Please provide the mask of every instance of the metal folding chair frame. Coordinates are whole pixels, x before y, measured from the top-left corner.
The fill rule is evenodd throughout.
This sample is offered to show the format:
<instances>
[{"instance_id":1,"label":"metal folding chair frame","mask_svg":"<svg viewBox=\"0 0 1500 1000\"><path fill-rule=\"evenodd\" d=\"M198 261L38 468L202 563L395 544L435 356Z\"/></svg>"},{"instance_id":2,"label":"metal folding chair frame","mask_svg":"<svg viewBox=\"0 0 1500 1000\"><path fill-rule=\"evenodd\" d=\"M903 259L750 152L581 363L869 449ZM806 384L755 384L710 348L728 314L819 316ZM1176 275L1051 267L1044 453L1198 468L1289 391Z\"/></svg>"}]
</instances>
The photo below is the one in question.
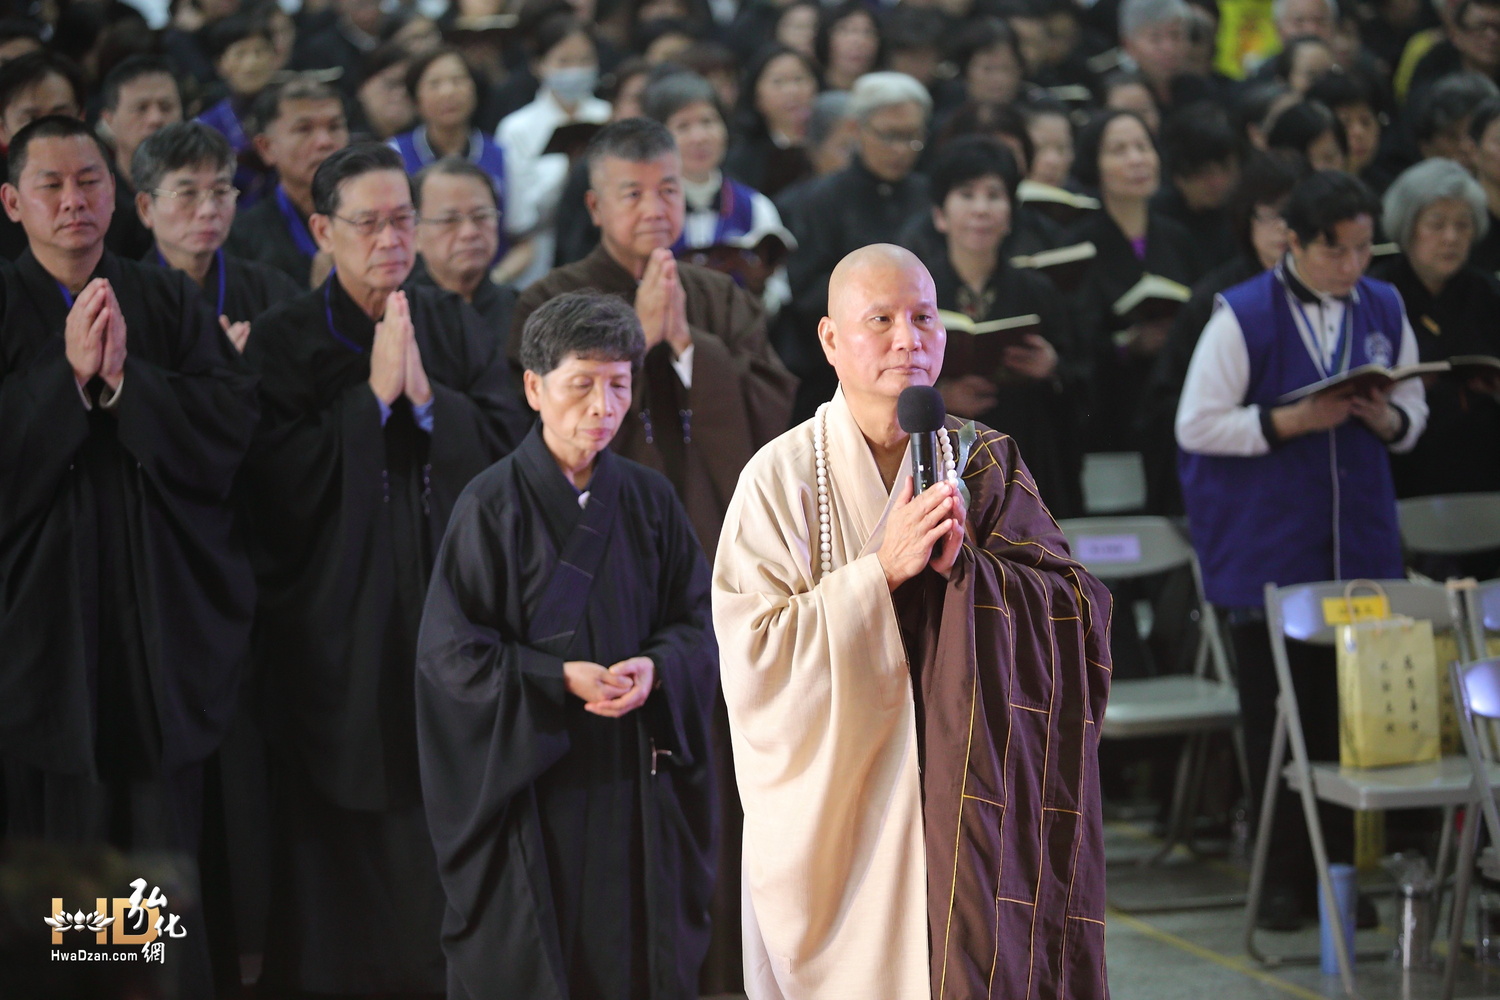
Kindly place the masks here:
<instances>
[{"instance_id":1,"label":"metal folding chair frame","mask_svg":"<svg viewBox=\"0 0 1500 1000\"><path fill-rule=\"evenodd\" d=\"M1407 801L1397 807L1362 801L1364 794L1354 783L1361 770L1324 766L1325 788L1319 788L1318 774L1308 756L1286 649L1287 637L1322 645L1332 645L1335 630L1322 617L1322 599L1343 596L1346 583L1329 582L1279 587L1269 582L1264 589L1267 623L1280 694L1251 870L1244 940L1247 953L1267 966L1315 956L1291 958L1263 953L1255 943L1256 917L1263 889L1269 841L1281 781L1285 779L1300 796L1306 826L1313 851L1320 893L1331 904L1334 899L1326 847L1317 808L1319 799L1350 808L1445 808L1444 826L1436 867L1440 880L1450 851L1454 809L1470 801L1468 780L1451 789L1454 757L1441 767L1418 765L1410 773L1429 777L1428 787L1411 792ZM1431 620L1435 628L1451 628L1461 635L1455 613L1456 601L1442 585L1395 580L1379 582L1386 592L1392 613ZM1355 997L1352 963L1342 935L1334 935L1339 973L1346 994ZM1391 777L1401 774L1401 767L1369 770ZM1339 777L1348 779L1334 796ZM1378 790L1367 793L1373 801L1381 798ZM1291 763L1285 763L1288 744L1292 754ZM1293 606L1294 620L1288 621L1288 607Z\"/></svg>"}]
</instances>

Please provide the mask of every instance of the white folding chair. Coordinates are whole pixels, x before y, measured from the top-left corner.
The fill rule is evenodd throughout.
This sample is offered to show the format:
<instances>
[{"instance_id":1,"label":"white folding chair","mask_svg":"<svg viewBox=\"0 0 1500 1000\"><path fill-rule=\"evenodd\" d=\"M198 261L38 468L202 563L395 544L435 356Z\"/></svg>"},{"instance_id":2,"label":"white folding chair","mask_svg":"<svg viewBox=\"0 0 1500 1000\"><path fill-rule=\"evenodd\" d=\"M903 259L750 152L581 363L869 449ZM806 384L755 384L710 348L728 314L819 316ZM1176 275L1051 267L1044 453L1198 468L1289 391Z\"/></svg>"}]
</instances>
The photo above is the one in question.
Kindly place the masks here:
<instances>
[{"instance_id":1,"label":"white folding chair","mask_svg":"<svg viewBox=\"0 0 1500 1000\"><path fill-rule=\"evenodd\" d=\"M1451 1000L1461 945L1481 821L1488 830L1492 843L1500 845L1500 811L1497 807L1494 792L1500 779L1500 730L1500 658L1484 658L1468 664L1450 664L1453 694L1470 770L1472 800L1461 845L1454 898L1450 921L1449 945L1441 1000ZM1500 872L1486 872L1494 877Z\"/></svg>"},{"instance_id":2,"label":"white folding chair","mask_svg":"<svg viewBox=\"0 0 1500 1000\"><path fill-rule=\"evenodd\" d=\"M1376 768L1356 768L1309 760L1288 661L1287 638L1331 647L1336 630L1325 618L1324 600L1344 598L1346 582L1334 581L1280 587L1268 583L1264 589L1267 623L1280 695L1251 871L1244 940L1248 954L1267 965L1316 956L1272 956L1261 951L1255 942L1256 918L1263 889L1269 839L1281 779L1300 796L1321 892L1330 904L1333 898L1328 859L1317 806L1320 800L1358 811L1441 808L1446 812L1436 869L1440 879L1447 865L1454 809L1470 801L1471 775L1467 759L1455 756L1421 764ZM1431 582L1380 581L1392 613L1431 621L1435 630L1455 628L1455 604L1445 587ZM1341 935L1334 936L1342 985L1349 996L1355 996L1351 960ZM1286 761L1289 743L1293 760Z\"/></svg>"},{"instance_id":3,"label":"white folding chair","mask_svg":"<svg viewBox=\"0 0 1500 1000\"><path fill-rule=\"evenodd\" d=\"M1464 555L1500 548L1500 493L1489 492L1424 496L1398 501L1398 521L1404 547L1410 552L1434 555Z\"/></svg>"},{"instance_id":4,"label":"white folding chair","mask_svg":"<svg viewBox=\"0 0 1500 1000\"><path fill-rule=\"evenodd\" d=\"M1091 516L1105 516L1126 514L1144 509L1147 496L1146 476L1143 457L1139 452L1096 452L1084 454L1081 478L1085 512Z\"/></svg>"},{"instance_id":5,"label":"white folding chair","mask_svg":"<svg viewBox=\"0 0 1500 1000\"><path fill-rule=\"evenodd\" d=\"M1132 517L1066 519L1060 522L1074 556L1101 580L1121 580L1145 577L1186 566L1191 568L1201 631L1193 674L1113 681L1101 733L1103 739L1136 739L1165 736L1186 736L1177 766L1165 843L1145 864L1162 861L1179 842L1191 846L1191 834L1210 736L1225 731L1232 735L1243 781L1248 788L1248 773L1239 726L1239 703L1213 610L1205 599L1196 554L1178 527L1165 517L1136 516ZM1240 898L1207 897L1177 899L1162 905L1130 907L1137 911L1238 904Z\"/></svg>"}]
</instances>

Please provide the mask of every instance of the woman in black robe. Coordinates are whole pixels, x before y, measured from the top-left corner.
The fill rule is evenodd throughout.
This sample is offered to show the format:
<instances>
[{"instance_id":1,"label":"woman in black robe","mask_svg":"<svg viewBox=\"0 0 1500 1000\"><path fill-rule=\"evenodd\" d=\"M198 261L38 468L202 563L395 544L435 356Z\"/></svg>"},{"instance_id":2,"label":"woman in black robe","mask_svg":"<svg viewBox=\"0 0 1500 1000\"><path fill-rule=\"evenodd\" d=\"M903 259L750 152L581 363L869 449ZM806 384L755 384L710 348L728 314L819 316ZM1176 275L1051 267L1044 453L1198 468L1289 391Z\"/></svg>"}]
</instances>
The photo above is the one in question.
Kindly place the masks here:
<instances>
[{"instance_id":1,"label":"woman in black robe","mask_svg":"<svg viewBox=\"0 0 1500 1000\"><path fill-rule=\"evenodd\" d=\"M1015 438L1048 508L1059 519L1083 515L1078 430L1086 379L1075 353L1066 313L1050 280L1036 272L1011 266L1000 251L1008 230L1020 172L1008 149L999 140L971 135L948 143L934 164L931 179L934 224L945 240L942 252L928 259L940 308L962 314L976 322L1036 314L1040 318L1039 331L1027 335L1023 343L1006 348L1001 370L981 370L971 353L960 349L966 335L951 333L943 374L937 383L950 414L976 420Z\"/></svg>"},{"instance_id":2,"label":"woman in black robe","mask_svg":"<svg viewBox=\"0 0 1500 1000\"><path fill-rule=\"evenodd\" d=\"M1465 355L1500 356L1500 333L1495 324L1500 312L1500 293L1488 276L1466 263L1475 240L1484 233L1489 221L1483 190L1461 166L1451 160L1431 159L1406 170L1386 192L1383 218L1404 255L1382 263L1372 274L1393 284L1400 291L1423 362ZM1500 490L1500 404L1493 396L1498 384L1444 376L1427 382L1429 414L1426 428L1411 452L1391 455L1397 497Z\"/></svg>"},{"instance_id":3,"label":"woman in black robe","mask_svg":"<svg viewBox=\"0 0 1500 1000\"><path fill-rule=\"evenodd\" d=\"M1115 110L1102 113L1081 132L1074 170L1079 182L1098 191L1103 207L1078 223L1069 234L1068 243L1093 242L1098 255L1071 302L1074 326L1080 345L1091 355L1092 375L1091 407L1085 421L1084 446L1090 452L1140 450L1133 430L1148 374L1167 337L1171 319L1153 319L1132 323L1115 314L1112 306L1148 272L1189 287L1202 275L1189 235L1180 225L1150 209L1149 202L1160 184L1160 160L1146 124L1132 112Z\"/></svg>"},{"instance_id":4,"label":"woman in black robe","mask_svg":"<svg viewBox=\"0 0 1500 1000\"><path fill-rule=\"evenodd\" d=\"M606 445L630 412L632 377L640 371L646 345L634 310L616 297L583 292L558 295L534 311L522 331L527 399L541 419L516 451L476 478L460 498L438 553L418 646L417 707L423 793L448 903L443 926L450 1000L511 997L557 1000L683 1000L697 996L698 972L707 947L714 841L709 722L717 684L716 648L709 625L708 568L685 511L664 476L612 453Z\"/></svg>"},{"instance_id":5,"label":"woman in black robe","mask_svg":"<svg viewBox=\"0 0 1500 1000\"><path fill-rule=\"evenodd\" d=\"M781 45L772 45L761 52L745 72L731 148L723 167L726 174L771 198L787 187L813 175L813 165L803 145L814 102L821 86L818 67L808 56Z\"/></svg>"}]
</instances>

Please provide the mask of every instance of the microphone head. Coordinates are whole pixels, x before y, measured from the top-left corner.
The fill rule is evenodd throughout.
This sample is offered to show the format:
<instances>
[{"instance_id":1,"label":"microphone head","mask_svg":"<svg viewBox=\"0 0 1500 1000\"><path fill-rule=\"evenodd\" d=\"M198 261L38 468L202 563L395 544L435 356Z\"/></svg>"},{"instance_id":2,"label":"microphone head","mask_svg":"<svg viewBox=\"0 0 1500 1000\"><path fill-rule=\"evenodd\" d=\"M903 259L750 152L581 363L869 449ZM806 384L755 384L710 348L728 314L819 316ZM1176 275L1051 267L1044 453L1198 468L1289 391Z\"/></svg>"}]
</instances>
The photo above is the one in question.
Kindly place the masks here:
<instances>
[{"instance_id":1,"label":"microphone head","mask_svg":"<svg viewBox=\"0 0 1500 1000\"><path fill-rule=\"evenodd\" d=\"M897 411L899 427L908 434L935 433L943 427L946 415L945 405L939 391L930 386L914 385L903 390L898 398Z\"/></svg>"}]
</instances>

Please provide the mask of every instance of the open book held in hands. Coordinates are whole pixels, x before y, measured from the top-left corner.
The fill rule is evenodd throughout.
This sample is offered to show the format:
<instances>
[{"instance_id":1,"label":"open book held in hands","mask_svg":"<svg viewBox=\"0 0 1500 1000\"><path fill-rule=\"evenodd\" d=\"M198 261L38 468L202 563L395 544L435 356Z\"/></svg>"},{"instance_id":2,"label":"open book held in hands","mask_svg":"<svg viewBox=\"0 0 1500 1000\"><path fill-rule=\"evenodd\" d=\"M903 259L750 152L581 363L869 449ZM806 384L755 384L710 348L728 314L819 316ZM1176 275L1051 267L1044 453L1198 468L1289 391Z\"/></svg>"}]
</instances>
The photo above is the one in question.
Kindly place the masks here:
<instances>
[{"instance_id":1,"label":"open book held in hands","mask_svg":"<svg viewBox=\"0 0 1500 1000\"><path fill-rule=\"evenodd\" d=\"M1004 367L1005 348L1023 344L1027 335L1041 332L1041 318L1034 313L1001 319L975 322L965 314L939 309L939 317L948 331L947 349L945 353L944 374L953 377L974 373L993 380Z\"/></svg>"},{"instance_id":2,"label":"open book held in hands","mask_svg":"<svg viewBox=\"0 0 1500 1000\"><path fill-rule=\"evenodd\" d=\"M1481 378L1491 382L1500 381L1500 357L1481 355L1458 355L1450 357L1447 361L1454 376L1461 379Z\"/></svg>"},{"instance_id":3,"label":"open book held in hands","mask_svg":"<svg viewBox=\"0 0 1500 1000\"><path fill-rule=\"evenodd\" d=\"M543 155L562 153L568 156L571 161L582 155L594 135L602 128L602 124L591 122L571 122L559 126L555 129L543 151Z\"/></svg>"},{"instance_id":4,"label":"open book held in hands","mask_svg":"<svg viewBox=\"0 0 1500 1000\"><path fill-rule=\"evenodd\" d=\"M1091 242L1084 242L1031 254L1012 257L1009 261L1013 267L1034 270L1047 276L1059 291L1066 293L1077 288L1090 265L1097 256L1097 247Z\"/></svg>"},{"instance_id":5,"label":"open book held in hands","mask_svg":"<svg viewBox=\"0 0 1500 1000\"><path fill-rule=\"evenodd\" d=\"M1434 361L1390 368L1375 364L1362 365L1285 394L1278 399L1278 404L1293 403L1310 396L1327 393L1343 396L1363 395L1378 390L1383 390L1400 381L1431 374L1441 374L1451 370L1450 361Z\"/></svg>"},{"instance_id":6,"label":"open book held in hands","mask_svg":"<svg viewBox=\"0 0 1500 1000\"><path fill-rule=\"evenodd\" d=\"M1172 318L1192 296L1189 288L1177 282L1159 275L1146 273L1112 305L1112 310L1115 315L1132 324Z\"/></svg>"},{"instance_id":7,"label":"open book held in hands","mask_svg":"<svg viewBox=\"0 0 1500 1000\"><path fill-rule=\"evenodd\" d=\"M1037 210L1063 225L1070 224L1084 214L1099 209L1101 204L1098 199L1072 192L1065 189L1024 179L1017 188L1017 201Z\"/></svg>"}]
</instances>

